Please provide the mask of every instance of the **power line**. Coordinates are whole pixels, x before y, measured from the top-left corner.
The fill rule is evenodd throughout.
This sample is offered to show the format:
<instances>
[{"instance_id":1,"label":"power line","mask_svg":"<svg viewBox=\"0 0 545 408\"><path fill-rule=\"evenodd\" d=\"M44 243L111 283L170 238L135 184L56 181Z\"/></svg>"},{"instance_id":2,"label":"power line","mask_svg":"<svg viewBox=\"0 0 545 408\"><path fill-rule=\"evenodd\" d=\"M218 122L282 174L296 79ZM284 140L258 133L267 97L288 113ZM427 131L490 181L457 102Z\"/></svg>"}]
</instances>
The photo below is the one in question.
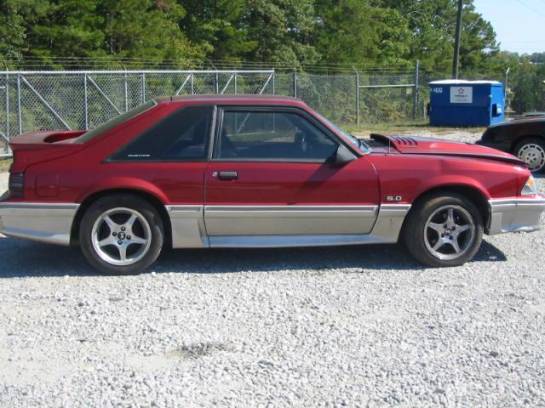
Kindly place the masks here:
<instances>
[{"instance_id":1,"label":"power line","mask_svg":"<svg viewBox=\"0 0 545 408\"><path fill-rule=\"evenodd\" d=\"M525 1L521 0L515 0L517 1L522 5L529 10L542 16L545 17L545 14L544 14L539 10L529 5Z\"/></svg>"}]
</instances>

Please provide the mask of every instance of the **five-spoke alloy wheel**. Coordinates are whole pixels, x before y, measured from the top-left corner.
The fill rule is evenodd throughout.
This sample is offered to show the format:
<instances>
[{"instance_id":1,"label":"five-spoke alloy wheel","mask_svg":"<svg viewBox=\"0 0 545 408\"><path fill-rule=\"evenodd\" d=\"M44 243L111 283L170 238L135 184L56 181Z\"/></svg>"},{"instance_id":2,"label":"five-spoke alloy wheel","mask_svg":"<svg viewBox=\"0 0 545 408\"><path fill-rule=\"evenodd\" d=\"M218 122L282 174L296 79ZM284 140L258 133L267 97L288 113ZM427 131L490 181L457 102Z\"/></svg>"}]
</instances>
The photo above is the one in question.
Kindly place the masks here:
<instances>
[{"instance_id":1,"label":"five-spoke alloy wheel","mask_svg":"<svg viewBox=\"0 0 545 408\"><path fill-rule=\"evenodd\" d=\"M439 208L432 213L425 226L424 240L427 248L430 253L437 258L443 260L450 260L458 258L466 252L471 246L471 244L475 237L475 227L472 221L471 215L463 207L452 205L448 205Z\"/></svg>"},{"instance_id":2,"label":"five-spoke alloy wheel","mask_svg":"<svg viewBox=\"0 0 545 408\"><path fill-rule=\"evenodd\" d=\"M138 273L150 266L159 256L163 243L164 231L162 221L155 208L148 202L137 196L126 194L119 194L102 198L93 203L86 211L83 217L80 232L80 241L83 253L91 264L104 272L118 274Z\"/></svg>"},{"instance_id":3,"label":"five-spoke alloy wheel","mask_svg":"<svg viewBox=\"0 0 545 408\"><path fill-rule=\"evenodd\" d=\"M98 218L94 224L92 232L92 240L93 248L99 257L103 260L113 265L124 266L135 264L145 256L151 245L151 229L149 223L142 214L135 210L128 208L115 208L105 212Z\"/></svg>"},{"instance_id":4,"label":"five-spoke alloy wheel","mask_svg":"<svg viewBox=\"0 0 545 408\"><path fill-rule=\"evenodd\" d=\"M422 263L429 266L437 267L462 265L473 258L481 246L483 231L483 222L481 214L473 202L467 198L455 193L449 195L437 194L427 196L415 203L404 226L402 239L411 254Z\"/></svg>"}]
</instances>

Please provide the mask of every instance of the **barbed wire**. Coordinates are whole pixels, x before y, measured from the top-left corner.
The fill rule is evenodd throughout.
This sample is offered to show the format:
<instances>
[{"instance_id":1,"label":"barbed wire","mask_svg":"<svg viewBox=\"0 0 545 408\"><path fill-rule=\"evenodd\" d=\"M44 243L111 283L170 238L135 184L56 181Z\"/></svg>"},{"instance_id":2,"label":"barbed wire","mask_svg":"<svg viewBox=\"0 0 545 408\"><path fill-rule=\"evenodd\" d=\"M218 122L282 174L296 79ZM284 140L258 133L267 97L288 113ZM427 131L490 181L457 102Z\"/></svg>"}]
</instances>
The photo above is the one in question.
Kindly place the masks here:
<instances>
[{"instance_id":1,"label":"barbed wire","mask_svg":"<svg viewBox=\"0 0 545 408\"><path fill-rule=\"evenodd\" d=\"M109 56L97 57L63 57L41 58L29 56L18 60L4 60L4 67L12 67L18 69L53 69L96 68L100 67L107 68L115 67L122 68L150 68L165 69L169 68L192 69L198 68L229 69L274 69L280 71L304 71L310 73L316 72L323 73L353 73L357 71L373 72L373 71L403 74L414 70L414 64L402 63L385 66L375 65L341 63L337 64L325 63L301 63L297 65L286 62L266 62L243 60L192 59L188 58L181 60L168 60L158 61L145 58Z\"/></svg>"}]
</instances>

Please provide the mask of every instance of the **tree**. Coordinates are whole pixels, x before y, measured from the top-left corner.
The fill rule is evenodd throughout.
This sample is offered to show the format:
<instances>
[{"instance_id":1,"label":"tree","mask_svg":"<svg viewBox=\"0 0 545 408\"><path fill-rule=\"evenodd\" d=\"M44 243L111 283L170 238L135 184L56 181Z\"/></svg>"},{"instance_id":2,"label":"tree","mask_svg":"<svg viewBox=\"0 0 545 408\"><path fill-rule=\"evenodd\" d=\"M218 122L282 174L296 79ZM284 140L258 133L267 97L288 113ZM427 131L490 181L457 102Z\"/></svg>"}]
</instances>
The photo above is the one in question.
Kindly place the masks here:
<instances>
[{"instance_id":1,"label":"tree","mask_svg":"<svg viewBox=\"0 0 545 408\"><path fill-rule=\"evenodd\" d=\"M103 18L97 14L96 0L65 0L63 1L50 1L38 2L40 7L24 10L24 16L27 45L23 52L24 56L48 65L69 66L73 58L80 57L92 57L100 49L104 39L104 34L101 29Z\"/></svg>"},{"instance_id":2,"label":"tree","mask_svg":"<svg viewBox=\"0 0 545 408\"><path fill-rule=\"evenodd\" d=\"M396 9L407 19L411 35L407 40L410 50L409 55L414 59L418 59L427 70L445 75L451 71L454 42L457 2L452 0L420 0L416 2L412 0L380 0L379 2L382 6ZM464 5L462 41L460 56L460 67L463 74L485 69L488 60L498 49L494 31L490 23L484 20L481 15L476 12L472 0L465 0Z\"/></svg>"},{"instance_id":3,"label":"tree","mask_svg":"<svg viewBox=\"0 0 545 408\"><path fill-rule=\"evenodd\" d=\"M254 51L258 46L257 41L249 39L247 31L241 23L246 7L246 0L185 0L181 2L186 11L180 22L180 27L187 35L190 41L205 53L206 57L213 62L219 60L238 60L241 56Z\"/></svg>"},{"instance_id":4,"label":"tree","mask_svg":"<svg viewBox=\"0 0 545 408\"><path fill-rule=\"evenodd\" d=\"M98 13L105 16L103 27L105 42L102 53L120 58L136 59L145 62L149 65L156 65L165 62L171 62L187 66L191 66L204 55L200 50L193 47L185 35L178 27L178 22L185 14L185 9L173 0L100 0L97 9Z\"/></svg>"},{"instance_id":5,"label":"tree","mask_svg":"<svg viewBox=\"0 0 545 408\"><path fill-rule=\"evenodd\" d=\"M0 18L7 22L0 29L10 32L0 40L1 53L10 59L24 57L35 64L59 68L64 67L74 68L78 64L93 64L103 65L105 61L122 61L129 66L132 61L136 61L141 65L156 65L174 60L176 64L189 66L204 56L202 51L193 46L178 26L178 21L185 15L185 10L173 0L53 0L36 2L28 0L6 0L0 9Z\"/></svg>"},{"instance_id":6,"label":"tree","mask_svg":"<svg viewBox=\"0 0 545 408\"><path fill-rule=\"evenodd\" d=\"M19 10L23 7L22 1L12 0L0 0L0 56L3 56L4 64L6 64L11 60L20 60L22 56L22 52L24 48L25 40L25 30L23 18Z\"/></svg>"},{"instance_id":7,"label":"tree","mask_svg":"<svg viewBox=\"0 0 545 408\"><path fill-rule=\"evenodd\" d=\"M312 64L318 60L318 54L311 41L316 22L312 0L247 0L244 13L241 17L240 28L246 32L249 40L255 42L256 46L253 50L241 54L241 58L256 62L267 62L296 68L304 64Z\"/></svg>"},{"instance_id":8,"label":"tree","mask_svg":"<svg viewBox=\"0 0 545 408\"><path fill-rule=\"evenodd\" d=\"M469 76L473 72L481 75L487 71L490 66L490 62L499 53L499 48L496 39L496 34L491 24L475 11L475 8L471 1L466 5L464 10L462 40L460 54L460 62L462 73Z\"/></svg>"},{"instance_id":9,"label":"tree","mask_svg":"<svg viewBox=\"0 0 545 408\"><path fill-rule=\"evenodd\" d=\"M519 64L513 76L512 89L514 95L511 104L512 109L518 113L522 113L530 111L540 111L545 110L545 84L542 82L545 81L545 65L532 63L527 57L523 62Z\"/></svg>"},{"instance_id":10,"label":"tree","mask_svg":"<svg viewBox=\"0 0 545 408\"><path fill-rule=\"evenodd\" d=\"M321 55L321 61L331 64L360 65L381 65L386 66L392 64L406 63L409 50L405 38L410 35L406 21L397 10L389 8L379 8L371 6L367 1L357 0L317 0L316 5L318 17L318 25L315 36L316 46Z\"/></svg>"},{"instance_id":11,"label":"tree","mask_svg":"<svg viewBox=\"0 0 545 408\"><path fill-rule=\"evenodd\" d=\"M417 58L427 70L446 74L451 66L456 8L455 0L140 0L0 0L0 51L6 60L29 58L50 66L72 66L72 60L105 61L123 61L124 66L135 60L141 65L156 66L170 62L178 66L193 66L205 60L245 61L245 66L261 63L278 67L294 68L316 64L370 66L412 65ZM472 0L465 0L464 21L461 55L462 72L472 74L487 69L498 50L492 26L476 12Z\"/></svg>"}]
</instances>

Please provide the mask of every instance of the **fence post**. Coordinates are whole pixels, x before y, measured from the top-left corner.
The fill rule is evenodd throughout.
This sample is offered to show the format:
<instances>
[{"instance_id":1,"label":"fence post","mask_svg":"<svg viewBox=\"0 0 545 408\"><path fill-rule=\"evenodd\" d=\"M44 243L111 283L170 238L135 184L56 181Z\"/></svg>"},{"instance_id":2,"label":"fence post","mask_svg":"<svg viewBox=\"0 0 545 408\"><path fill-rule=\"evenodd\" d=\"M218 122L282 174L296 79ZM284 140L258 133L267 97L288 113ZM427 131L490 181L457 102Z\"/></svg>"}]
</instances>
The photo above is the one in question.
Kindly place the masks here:
<instances>
[{"instance_id":1,"label":"fence post","mask_svg":"<svg viewBox=\"0 0 545 408\"><path fill-rule=\"evenodd\" d=\"M141 87L142 103L145 103L146 101L146 79L145 72L142 72L141 77Z\"/></svg>"},{"instance_id":2,"label":"fence post","mask_svg":"<svg viewBox=\"0 0 545 408\"><path fill-rule=\"evenodd\" d=\"M276 94L276 90L275 79L276 73L277 72L273 71L272 76L272 95L275 95Z\"/></svg>"},{"instance_id":3,"label":"fence post","mask_svg":"<svg viewBox=\"0 0 545 408\"><path fill-rule=\"evenodd\" d=\"M22 127L23 129L22 122L21 101L21 82L20 75L18 72L17 77L17 108L18 114L17 112L19 134L23 134Z\"/></svg>"},{"instance_id":4,"label":"fence post","mask_svg":"<svg viewBox=\"0 0 545 408\"><path fill-rule=\"evenodd\" d=\"M84 73L84 114L85 130L88 130L89 126L88 117L88 92L87 77L87 73Z\"/></svg>"},{"instance_id":5,"label":"fence post","mask_svg":"<svg viewBox=\"0 0 545 408\"><path fill-rule=\"evenodd\" d=\"M420 65L419 60L416 61L415 72L414 84L413 101L413 119L416 120L418 113L419 99L420 77L419 68L420 70Z\"/></svg>"},{"instance_id":6,"label":"fence post","mask_svg":"<svg viewBox=\"0 0 545 408\"><path fill-rule=\"evenodd\" d=\"M238 91L237 78L237 74L235 71L234 76L234 94L237 95Z\"/></svg>"},{"instance_id":7,"label":"fence post","mask_svg":"<svg viewBox=\"0 0 545 408\"><path fill-rule=\"evenodd\" d=\"M9 90L9 75L7 71L6 74L6 84L5 88L6 96L5 94L6 112L6 136L9 140L10 136L10 119Z\"/></svg>"},{"instance_id":8,"label":"fence post","mask_svg":"<svg viewBox=\"0 0 545 408\"><path fill-rule=\"evenodd\" d=\"M216 94L219 94L219 75L216 71L215 76L215 84Z\"/></svg>"},{"instance_id":9,"label":"fence post","mask_svg":"<svg viewBox=\"0 0 545 408\"><path fill-rule=\"evenodd\" d=\"M129 111L128 110L128 92L127 73L125 68L124 79L124 90L125 108L125 112Z\"/></svg>"},{"instance_id":10,"label":"fence post","mask_svg":"<svg viewBox=\"0 0 545 408\"><path fill-rule=\"evenodd\" d=\"M297 97L297 73L294 69L293 74L293 95L296 99Z\"/></svg>"},{"instance_id":11,"label":"fence post","mask_svg":"<svg viewBox=\"0 0 545 408\"><path fill-rule=\"evenodd\" d=\"M359 127L360 123L360 77L359 73L356 68L355 70L356 88L356 123Z\"/></svg>"},{"instance_id":12,"label":"fence post","mask_svg":"<svg viewBox=\"0 0 545 408\"><path fill-rule=\"evenodd\" d=\"M191 89L191 93L193 96L195 92L194 91L194 73L191 73L190 81Z\"/></svg>"}]
</instances>

